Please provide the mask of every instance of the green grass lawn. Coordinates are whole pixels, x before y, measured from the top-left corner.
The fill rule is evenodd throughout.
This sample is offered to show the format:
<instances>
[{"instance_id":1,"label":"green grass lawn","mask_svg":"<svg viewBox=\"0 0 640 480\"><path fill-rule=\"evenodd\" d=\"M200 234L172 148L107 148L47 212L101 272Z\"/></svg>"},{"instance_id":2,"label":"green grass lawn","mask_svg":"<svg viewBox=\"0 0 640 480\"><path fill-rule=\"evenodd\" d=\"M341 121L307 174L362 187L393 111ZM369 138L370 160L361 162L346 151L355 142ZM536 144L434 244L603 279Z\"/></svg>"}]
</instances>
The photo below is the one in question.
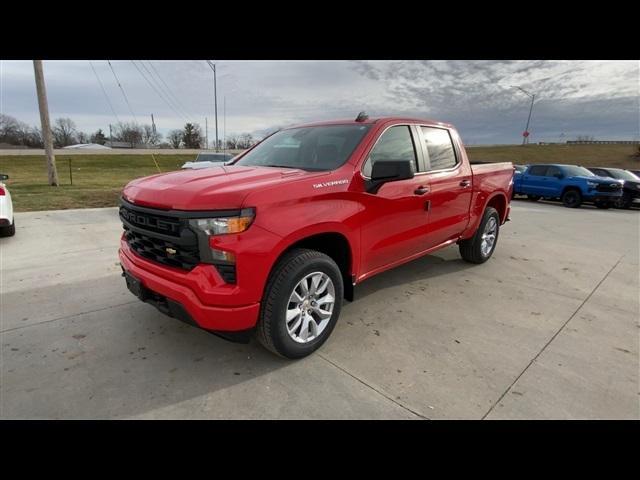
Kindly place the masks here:
<instances>
[{"instance_id":1,"label":"green grass lawn","mask_svg":"<svg viewBox=\"0 0 640 480\"><path fill-rule=\"evenodd\" d=\"M638 145L530 145L526 146L516 145L506 145L508 146L484 147L467 147L467 153L472 161L508 161L518 164L541 163L554 163L580 165L588 167L604 166L631 169L640 169L640 157L634 156L638 149Z\"/></svg>"},{"instance_id":2,"label":"green grass lawn","mask_svg":"<svg viewBox=\"0 0 640 480\"><path fill-rule=\"evenodd\" d=\"M0 156L0 173L8 174L10 179L6 182L10 190L15 211L20 212L29 211L116 206L123 187L133 179L159 173L151 155L90 155L56 156L56 161L60 186L51 188L47 183L47 170L44 156ZM183 163L194 159L196 155L154 155L161 173L179 169ZM69 171L69 161L71 160L72 186Z\"/></svg>"},{"instance_id":3,"label":"green grass lawn","mask_svg":"<svg viewBox=\"0 0 640 480\"><path fill-rule=\"evenodd\" d=\"M15 212L29 211L116 206L123 186L133 179L159 173L151 155L60 155L56 156L60 187L47 186L47 172L44 156L0 156L0 173L8 174L11 178L6 182L11 191ZM633 156L638 147L631 145L532 145L524 147L517 145L491 147L471 147L467 149L470 159L477 161L510 161L517 164L530 163L563 163L590 166L604 166L640 169L640 158ZM164 155L154 155L162 172L177 170L184 162L195 159L195 155ZM71 186L69 172L69 160L72 168L73 182Z\"/></svg>"}]
</instances>

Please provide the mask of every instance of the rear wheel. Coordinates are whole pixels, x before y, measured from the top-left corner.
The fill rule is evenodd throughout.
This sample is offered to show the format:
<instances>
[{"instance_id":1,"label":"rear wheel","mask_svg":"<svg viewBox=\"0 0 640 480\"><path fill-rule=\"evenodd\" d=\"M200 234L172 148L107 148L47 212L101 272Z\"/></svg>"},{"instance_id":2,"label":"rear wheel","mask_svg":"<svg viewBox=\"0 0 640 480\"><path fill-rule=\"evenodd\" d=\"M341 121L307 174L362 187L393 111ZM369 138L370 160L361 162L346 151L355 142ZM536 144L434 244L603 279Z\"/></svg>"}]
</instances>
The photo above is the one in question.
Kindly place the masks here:
<instances>
[{"instance_id":1,"label":"rear wheel","mask_svg":"<svg viewBox=\"0 0 640 480\"><path fill-rule=\"evenodd\" d=\"M261 307L260 317L257 328L257 339L269 350L284 357L292 359L301 358L310 354L322 345L330 335L340 314L343 291L343 281L341 271L332 258L320 252L306 249L295 249L285 255L274 268L267 285Z\"/></svg>"},{"instance_id":2,"label":"rear wheel","mask_svg":"<svg viewBox=\"0 0 640 480\"><path fill-rule=\"evenodd\" d=\"M9 237L15 235L15 218L13 222L10 226L5 227L1 227L0 230L0 236L5 237Z\"/></svg>"},{"instance_id":3,"label":"rear wheel","mask_svg":"<svg viewBox=\"0 0 640 480\"><path fill-rule=\"evenodd\" d=\"M579 191L574 189L569 189L563 193L561 199L565 207L570 208L579 208L582 202L582 198Z\"/></svg>"},{"instance_id":4,"label":"rear wheel","mask_svg":"<svg viewBox=\"0 0 640 480\"><path fill-rule=\"evenodd\" d=\"M459 242L459 250L462 257L467 262L479 264L486 262L491 256L496 247L499 231L500 218L496 209L488 206L478 227L473 237Z\"/></svg>"}]
</instances>

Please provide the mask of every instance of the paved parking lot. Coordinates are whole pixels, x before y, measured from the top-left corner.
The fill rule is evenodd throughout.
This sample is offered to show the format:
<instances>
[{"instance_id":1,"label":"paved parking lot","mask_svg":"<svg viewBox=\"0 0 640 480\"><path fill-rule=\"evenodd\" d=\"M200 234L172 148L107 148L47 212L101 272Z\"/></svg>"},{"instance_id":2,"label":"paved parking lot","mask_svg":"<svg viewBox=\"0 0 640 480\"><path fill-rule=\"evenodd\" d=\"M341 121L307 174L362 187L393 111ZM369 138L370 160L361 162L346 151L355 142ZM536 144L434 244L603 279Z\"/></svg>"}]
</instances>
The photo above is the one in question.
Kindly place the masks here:
<instances>
[{"instance_id":1,"label":"paved parking lot","mask_svg":"<svg viewBox=\"0 0 640 480\"><path fill-rule=\"evenodd\" d=\"M513 201L512 221L504 226L493 259L479 267L461 261L455 246L378 276L357 287L355 302L346 304L339 322L328 342L313 356L294 362L275 357L255 343L236 345L167 317L133 297L124 287L116 252L121 229L115 208L17 214L17 236L0 239L1 336L0 418L127 418L378 419L639 418L639 261L640 211L583 209L570 210L556 204Z\"/></svg>"}]
</instances>

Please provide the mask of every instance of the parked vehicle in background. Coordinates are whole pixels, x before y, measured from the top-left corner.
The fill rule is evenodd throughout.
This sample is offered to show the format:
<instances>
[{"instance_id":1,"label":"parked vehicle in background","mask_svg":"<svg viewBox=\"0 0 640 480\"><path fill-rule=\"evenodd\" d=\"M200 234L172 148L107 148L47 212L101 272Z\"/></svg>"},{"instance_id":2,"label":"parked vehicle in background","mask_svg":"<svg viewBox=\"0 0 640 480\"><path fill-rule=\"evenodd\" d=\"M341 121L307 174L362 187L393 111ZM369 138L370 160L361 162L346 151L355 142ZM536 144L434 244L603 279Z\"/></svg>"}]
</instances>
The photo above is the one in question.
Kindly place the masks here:
<instances>
[{"instance_id":1,"label":"parked vehicle in background","mask_svg":"<svg viewBox=\"0 0 640 480\"><path fill-rule=\"evenodd\" d=\"M360 114L357 119L309 124L280 130L236 158L233 164L195 171L185 170L134 180L125 187L119 213L124 227L119 255L128 288L143 301L153 304L164 313L228 338L247 341L253 331L267 349L284 357L299 358L310 354L328 338L339 317L343 298L353 299L355 285L381 272L456 243L463 259L480 265L489 259L496 248L500 227L509 217L513 170L512 163L471 165L459 136L453 126L426 120L399 118L369 119Z\"/></svg>"},{"instance_id":2,"label":"parked vehicle in background","mask_svg":"<svg viewBox=\"0 0 640 480\"><path fill-rule=\"evenodd\" d=\"M626 170L632 173L638 177L640 178L640 170Z\"/></svg>"},{"instance_id":3,"label":"parked vehicle in background","mask_svg":"<svg viewBox=\"0 0 640 480\"><path fill-rule=\"evenodd\" d=\"M623 193L621 198L617 200L616 207L627 209L631 207L634 202L640 202L640 178L629 171L617 168L599 167L590 167L589 170L597 176L605 178L611 178L623 181Z\"/></svg>"},{"instance_id":4,"label":"parked vehicle in background","mask_svg":"<svg viewBox=\"0 0 640 480\"><path fill-rule=\"evenodd\" d=\"M185 169L186 168L194 169L207 168L213 166L219 166L228 162L234 158L234 154L226 153L202 152L197 155L196 159L192 162L186 162L181 168Z\"/></svg>"},{"instance_id":5,"label":"parked vehicle in background","mask_svg":"<svg viewBox=\"0 0 640 480\"><path fill-rule=\"evenodd\" d=\"M0 174L0 236L13 236L15 233L15 221L13 211L12 201L10 193L7 187L3 182L8 179L8 175Z\"/></svg>"},{"instance_id":6,"label":"parked vehicle in background","mask_svg":"<svg viewBox=\"0 0 640 480\"><path fill-rule=\"evenodd\" d=\"M554 164L541 164L537 165L531 165L521 174L514 178L514 190L516 194L526 195L530 199L536 201L542 198L547 199L560 199L566 208L578 208L584 202L592 202L599 208L610 208L621 198L623 182L618 180L600 178L584 167L572 165Z\"/></svg>"}]
</instances>

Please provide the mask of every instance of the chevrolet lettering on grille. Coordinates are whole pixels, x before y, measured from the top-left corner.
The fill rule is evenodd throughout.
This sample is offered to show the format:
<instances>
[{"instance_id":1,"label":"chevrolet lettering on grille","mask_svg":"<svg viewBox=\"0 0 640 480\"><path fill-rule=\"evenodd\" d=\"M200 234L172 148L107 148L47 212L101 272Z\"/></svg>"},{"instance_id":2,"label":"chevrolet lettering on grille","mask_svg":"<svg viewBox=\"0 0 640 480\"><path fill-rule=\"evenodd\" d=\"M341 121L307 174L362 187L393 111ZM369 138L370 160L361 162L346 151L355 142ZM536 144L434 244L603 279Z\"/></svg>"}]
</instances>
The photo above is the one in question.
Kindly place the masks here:
<instances>
[{"instance_id":1,"label":"chevrolet lettering on grille","mask_svg":"<svg viewBox=\"0 0 640 480\"><path fill-rule=\"evenodd\" d=\"M175 223L164 221L158 218L151 217L121 208L120 210L120 214L122 218L137 226L143 227L147 227L160 230L164 230L169 232L178 233L179 229L179 225Z\"/></svg>"}]
</instances>

